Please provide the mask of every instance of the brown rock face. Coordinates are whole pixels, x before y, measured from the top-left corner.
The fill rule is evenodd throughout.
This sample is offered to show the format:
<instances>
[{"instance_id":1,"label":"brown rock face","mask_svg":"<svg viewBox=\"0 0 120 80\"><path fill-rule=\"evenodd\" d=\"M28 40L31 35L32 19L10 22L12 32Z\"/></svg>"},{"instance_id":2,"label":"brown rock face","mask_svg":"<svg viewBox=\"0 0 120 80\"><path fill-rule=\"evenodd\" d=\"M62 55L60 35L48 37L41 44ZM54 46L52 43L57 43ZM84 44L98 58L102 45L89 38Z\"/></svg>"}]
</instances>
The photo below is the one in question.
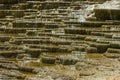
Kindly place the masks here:
<instances>
[{"instance_id":1,"label":"brown rock face","mask_svg":"<svg viewBox=\"0 0 120 80\"><path fill-rule=\"evenodd\" d=\"M113 9L96 9L94 10L95 12L95 16L100 20L120 20L120 13L119 15L120 10L118 8L117 10Z\"/></svg>"},{"instance_id":2,"label":"brown rock face","mask_svg":"<svg viewBox=\"0 0 120 80\"><path fill-rule=\"evenodd\" d=\"M98 20L120 20L120 13L119 4L120 2L117 0L110 0L112 1L107 1L101 5L99 6L97 6L99 7L94 10L95 12L95 16L96 16Z\"/></svg>"},{"instance_id":3,"label":"brown rock face","mask_svg":"<svg viewBox=\"0 0 120 80\"><path fill-rule=\"evenodd\" d=\"M18 3L18 0L0 0L0 4L13 4Z\"/></svg>"}]
</instances>

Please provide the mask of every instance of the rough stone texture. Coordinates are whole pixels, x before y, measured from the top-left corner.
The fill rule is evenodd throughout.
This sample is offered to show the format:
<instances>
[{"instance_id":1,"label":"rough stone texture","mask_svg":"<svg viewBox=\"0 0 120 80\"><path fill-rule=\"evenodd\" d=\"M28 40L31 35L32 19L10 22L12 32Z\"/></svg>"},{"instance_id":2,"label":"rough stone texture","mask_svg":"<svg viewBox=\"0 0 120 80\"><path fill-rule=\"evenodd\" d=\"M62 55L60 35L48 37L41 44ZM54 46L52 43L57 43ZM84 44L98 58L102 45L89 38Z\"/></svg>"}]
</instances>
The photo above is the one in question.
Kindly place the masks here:
<instances>
[{"instance_id":1,"label":"rough stone texture","mask_svg":"<svg viewBox=\"0 0 120 80\"><path fill-rule=\"evenodd\" d=\"M18 3L19 0L1 0L0 3L1 4L13 4Z\"/></svg>"},{"instance_id":2,"label":"rough stone texture","mask_svg":"<svg viewBox=\"0 0 120 80\"><path fill-rule=\"evenodd\" d=\"M58 0L54 1L44 0L19 0L19 3L15 4L11 4L12 0L4 0L4 4L0 4L0 80L18 80L16 79L25 80L110 80L119 79L120 67L120 48L119 50L120 44L120 34L119 36L120 31L119 10L114 7L119 7L118 0L112 0L111 7L98 10L96 5L104 5L106 0ZM8 1L11 2L7 5ZM103 13L97 13L99 12L105 12ZM109 15L111 11L111 16ZM111 2L107 1L109 2L107 5ZM1 0L0 3L3 1Z\"/></svg>"},{"instance_id":3,"label":"rough stone texture","mask_svg":"<svg viewBox=\"0 0 120 80\"><path fill-rule=\"evenodd\" d=\"M119 7L119 1L115 0L111 0L113 1L108 1L103 4L99 6L97 6L99 7L94 10L95 12L95 16L96 16L98 20L120 20L119 16L120 17L119 11L120 12L118 5Z\"/></svg>"},{"instance_id":4,"label":"rough stone texture","mask_svg":"<svg viewBox=\"0 0 120 80\"><path fill-rule=\"evenodd\" d=\"M119 58L120 56L120 54L114 53L105 53L104 55L109 58Z\"/></svg>"},{"instance_id":5,"label":"rough stone texture","mask_svg":"<svg viewBox=\"0 0 120 80\"><path fill-rule=\"evenodd\" d=\"M97 48L93 47L87 47L86 50L87 53L97 53Z\"/></svg>"},{"instance_id":6,"label":"rough stone texture","mask_svg":"<svg viewBox=\"0 0 120 80\"><path fill-rule=\"evenodd\" d=\"M97 16L99 20L120 20L119 16L120 17L119 11L120 12L119 8L118 10L106 9L96 9L94 10L96 14L95 13L96 18ZM101 14L100 15L100 13L101 13Z\"/></svg>"}]
</instances>

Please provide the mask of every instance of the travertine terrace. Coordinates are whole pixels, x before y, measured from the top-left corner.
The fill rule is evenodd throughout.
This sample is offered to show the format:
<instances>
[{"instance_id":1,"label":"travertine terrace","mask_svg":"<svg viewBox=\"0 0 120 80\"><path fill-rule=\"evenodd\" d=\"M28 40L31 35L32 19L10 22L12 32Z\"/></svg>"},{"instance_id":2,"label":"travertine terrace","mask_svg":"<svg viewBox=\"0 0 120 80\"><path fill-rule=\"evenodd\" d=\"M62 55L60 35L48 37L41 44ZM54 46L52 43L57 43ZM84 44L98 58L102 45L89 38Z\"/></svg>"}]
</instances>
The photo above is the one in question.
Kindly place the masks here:
<instances>
[{"instance_id":1,"label":"travertine terrace","mask_svg":"<svg viewBox=\"0 0 120 80\"><path fill-rule=\"evenodd\" d=\"M120 0L0 0L0 80L120 80Z\"/></svg>"}]
</instances>

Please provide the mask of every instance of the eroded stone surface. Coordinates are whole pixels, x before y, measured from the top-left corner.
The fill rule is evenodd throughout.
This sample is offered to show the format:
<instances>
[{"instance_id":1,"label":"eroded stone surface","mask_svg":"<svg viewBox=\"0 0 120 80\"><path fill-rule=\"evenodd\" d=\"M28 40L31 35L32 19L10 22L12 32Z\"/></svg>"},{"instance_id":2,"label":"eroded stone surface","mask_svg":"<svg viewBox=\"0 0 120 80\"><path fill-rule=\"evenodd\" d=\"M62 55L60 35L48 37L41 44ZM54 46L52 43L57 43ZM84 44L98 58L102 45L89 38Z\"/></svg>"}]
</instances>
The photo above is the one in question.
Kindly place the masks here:
<instances>
[{"instance_id":1,"label":"eroded stone surface","mask_svg":"<svg viewBox=\"0 0 120 80\"><path fill-rule=\"evenodd\" d=\"M119 51L120 43L120 37L119 33L120 29L119 12L119 1L115 0L110 1L104 0L73 0L75 1L69 0L58 0L54 1L42 0L37 0L31 1L27 0L23 0L18 3L6 5L4 4L0 4L0 79L5 80L15 80L19 79L26 80L119 80L120 67L119 62L120 64L120 49ZM107 6L107 8L103 10L99 9L100 10L96 9L98 4L100 5L111 6L109 10ZM100 13L99 11L103 11L105 13ZM107 3L109 5L104 5ZM109 15L111 12L111 16ZM7 1L3 0L1 1Z\"/></svg>"}]
</instances>

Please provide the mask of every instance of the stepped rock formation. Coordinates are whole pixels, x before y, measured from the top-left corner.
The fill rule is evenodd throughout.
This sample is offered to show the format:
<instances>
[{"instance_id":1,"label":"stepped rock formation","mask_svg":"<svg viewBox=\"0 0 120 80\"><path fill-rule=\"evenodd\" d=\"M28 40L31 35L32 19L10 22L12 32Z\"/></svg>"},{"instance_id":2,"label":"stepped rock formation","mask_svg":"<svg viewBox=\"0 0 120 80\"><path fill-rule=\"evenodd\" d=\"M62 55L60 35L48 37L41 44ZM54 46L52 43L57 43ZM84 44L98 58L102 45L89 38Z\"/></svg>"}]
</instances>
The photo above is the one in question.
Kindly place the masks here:
<instances>
[{"instance_id":1,"label":"stepped rock formation","mask_svg":"<svg viewBox=\"0 0 120 80\"><path fill-rule=\"evenodd\" d=\"M53 0L0 0L0 80L119 80L120 78L120 18L120 0Z\"/></svg>"},{"instance_id":2,"label":"stepped rock formation","mask_svg":"<svg viewBox=\"0 0 120 80\"><path fill-rule=\"evenodd\" d=\"M114 0L110 1L107 1L103 4L99 6L95 9L95 16L100 20L120 20L120 1L118 0Z\"/></svg>"}]
</instances>

